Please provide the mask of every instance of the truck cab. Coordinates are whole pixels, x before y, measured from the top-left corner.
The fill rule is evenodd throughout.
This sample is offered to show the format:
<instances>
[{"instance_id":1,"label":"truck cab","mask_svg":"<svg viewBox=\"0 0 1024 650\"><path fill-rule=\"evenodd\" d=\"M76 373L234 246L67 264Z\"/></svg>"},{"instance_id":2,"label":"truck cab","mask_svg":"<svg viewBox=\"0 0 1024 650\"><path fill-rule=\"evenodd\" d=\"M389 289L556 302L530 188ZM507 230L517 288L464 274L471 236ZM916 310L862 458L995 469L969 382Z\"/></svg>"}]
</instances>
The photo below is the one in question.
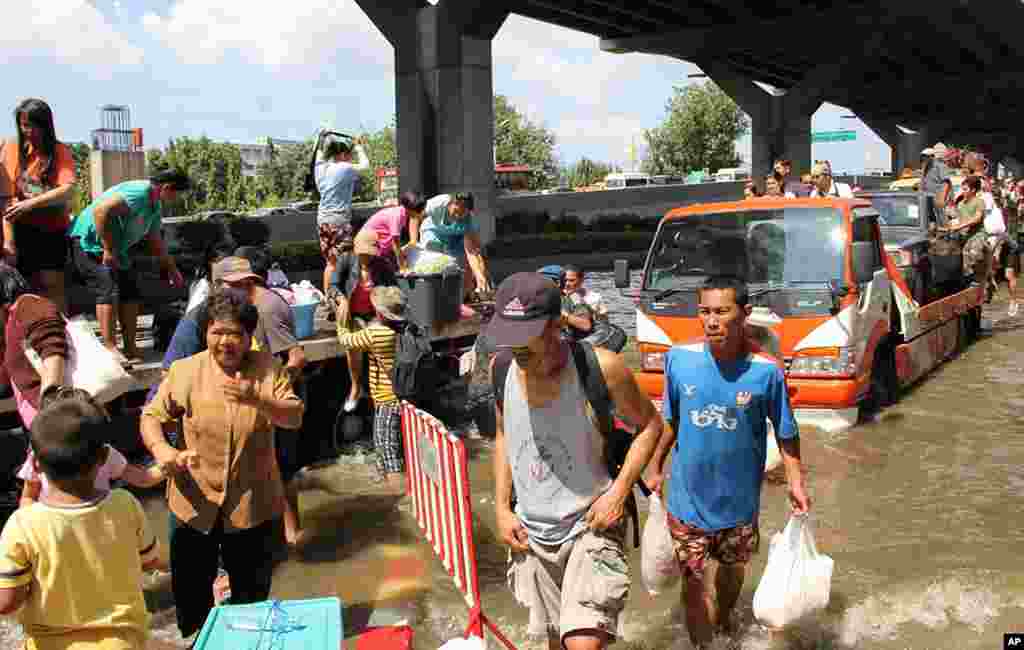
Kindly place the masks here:
<instances>
[{"instance_id":1,"label":"truck cab","mask_svg":"<svg viewBox=\"0 0 1024 650\"><path fill-rule=\"evenodd\" d=\"M881 215L868 200L827 198L783 200L764 198L738 202L698 205L672 210L662 219L645 262L642 287L634 293L641 368L637 374L638 384L659 406L663 391L664 356L671 346L701 338L702 330L698 315L698 288L711 275L733 275L747 280L753 312L748 321L752 336L785 366L791 400L798 420L833 432L855 425L862 407L891 402L900 388L910 384L955 351L976 327L984 289L968 289L926 305L916 302L903 276L886 249L880 225ZM616 282L621 288L628 277L623 263L618 264Z\"/></svg>"}]
</instances>

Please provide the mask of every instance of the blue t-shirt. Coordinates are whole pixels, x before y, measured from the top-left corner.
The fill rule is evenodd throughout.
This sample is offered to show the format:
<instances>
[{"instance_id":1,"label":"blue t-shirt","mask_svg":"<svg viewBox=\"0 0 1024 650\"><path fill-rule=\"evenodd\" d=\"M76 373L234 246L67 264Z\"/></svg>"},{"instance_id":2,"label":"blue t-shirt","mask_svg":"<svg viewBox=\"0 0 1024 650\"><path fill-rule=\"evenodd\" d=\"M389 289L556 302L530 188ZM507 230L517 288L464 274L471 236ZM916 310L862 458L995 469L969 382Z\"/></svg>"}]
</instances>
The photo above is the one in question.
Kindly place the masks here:
<instances>
[{"instance_id":1,"label":"blue t-shirt","mask_svg":"<svg viewBox=\"0 0 1024 650\"><path fill-rule=\"evenodd\" d=\"M475 233L479 230L477 226L471 219L471 215L467 215L460 221L450 220L448 216L448 208L452 195L444 194L433 197L427 201L424 212L424 219L420 227L420 245L426 249L446 254L461 259L465 258L464 240L467 233Z\"/></svg>"},{"instance_id":2,"label":"blue t-shirt","mask_svg":"<svg viewBox=\"0 0 1024 650\"><path fill-rule=\"evenodd\" d=\"M674 347L665 356L664 417L677 427L677 438L666 491L668 511L680 521L706 531L716 531L756 522L760 507L760 492L766 456L767 420L771 420L777 439L791 439L798 436L798 429L791 409L783 371L770 356L752 354L728 367L718 366L704 342Z\"/></svg>"},{"instance_id":3,"label":"blue t-shirt","mask_svg":"<svg viewBox=\"0 0 1024 650\"><path fill-rule=\"evenodd\" d=\"M322 161L316 164L315 171L315 178L320 197L318 212L318 223L336 225L343 221L351 221L351 208L355 186L359 174L355 166L349 162Z\"/></svg>"}]
</instances>

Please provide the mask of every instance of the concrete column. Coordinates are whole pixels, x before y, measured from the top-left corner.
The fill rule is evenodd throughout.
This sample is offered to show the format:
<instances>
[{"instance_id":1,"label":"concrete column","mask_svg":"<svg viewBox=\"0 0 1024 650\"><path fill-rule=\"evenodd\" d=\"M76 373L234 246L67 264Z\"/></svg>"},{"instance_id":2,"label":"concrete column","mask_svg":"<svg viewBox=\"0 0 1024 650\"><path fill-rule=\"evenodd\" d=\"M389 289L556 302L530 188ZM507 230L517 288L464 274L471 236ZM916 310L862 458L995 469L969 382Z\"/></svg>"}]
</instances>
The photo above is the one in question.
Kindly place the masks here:
<instances>
[{"instance_id":1,"label":"concrete column","mask_svg":"<svg viewBox=\"0 0 1024 650\"><path fill-rule=\"evenodd\" d=\"M920 127L915 131L908 133L898 127L895 123L883 122L869 118L861 117L862 121L891 148L892 173L897 176L904 168L920 169L920 158L922 150L933 144L929 142L929 129L925 127Z\"/></svg>"},{"instance_id":2,"label":"concrete column","mask_svg":"<svg viewBox=\"0 0 1024 650\"><path fill-rule=\"evenodd\" d=\"M414 5L381 7L380 3L369 0L357 0L395 48L397 129L400 190L418 190L428 196L459 191L473 192L475 200L475 216L484 244L494 239L496 232L496 204L494 187L492 38L507 15L479 2L459 2L444 0L436 5L418 8Z\"/></svg>"},{"instance_id":3,"label":"concrete column","mask_svg":"<svg viewBox=\"0 0 1024 650\"><path fill-rule=\"evenodd\" d=\"M713 76L715 83L731 96L751 119L752 155L752 174L754 178L762 177L771 172L774 160L783 158L792 161L794 174L809 172L811 165L811 117L820 105L797 93L771 94L756 86L749 80L723 73Z\"/></svg>"}]
</instances>

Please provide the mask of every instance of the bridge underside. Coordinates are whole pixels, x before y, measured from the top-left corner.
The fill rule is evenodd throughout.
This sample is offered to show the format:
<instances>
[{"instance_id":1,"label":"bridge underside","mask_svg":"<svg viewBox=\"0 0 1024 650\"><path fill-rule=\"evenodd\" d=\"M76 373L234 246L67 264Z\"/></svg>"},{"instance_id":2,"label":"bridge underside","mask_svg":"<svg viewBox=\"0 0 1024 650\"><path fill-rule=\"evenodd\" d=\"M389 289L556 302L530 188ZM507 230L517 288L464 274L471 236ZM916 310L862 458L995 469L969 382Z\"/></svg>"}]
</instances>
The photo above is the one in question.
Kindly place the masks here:
<instances>
[{"instance_id":1,"label":"bridge underside","mask_svg":"<svg viewBox=\"0 0 1024 650\"><path fill-rule=\"evenodd\" d=\"M851 109L894 149L894 167L915 166L922 147L937 141L982 148L994 158L1024 160L1024 144L1018 123L1022 101L1014 86L1024 72L1024 4L1018 0L895 2L876 0L441 0L432 5L423 0L356 0L395 49L400 187L429 193L466 188L477 193L483 239L490 240L494 232L492 63L491 42L510 12L598 36L601 50L618 53L643 52L670 56L695 63L752 117L754 174L768 173L773 158L789 157L798 171L810 168L810 117L824 101ZM755 82L772 86L770 93Z\"/></svg>"}]
</instances>

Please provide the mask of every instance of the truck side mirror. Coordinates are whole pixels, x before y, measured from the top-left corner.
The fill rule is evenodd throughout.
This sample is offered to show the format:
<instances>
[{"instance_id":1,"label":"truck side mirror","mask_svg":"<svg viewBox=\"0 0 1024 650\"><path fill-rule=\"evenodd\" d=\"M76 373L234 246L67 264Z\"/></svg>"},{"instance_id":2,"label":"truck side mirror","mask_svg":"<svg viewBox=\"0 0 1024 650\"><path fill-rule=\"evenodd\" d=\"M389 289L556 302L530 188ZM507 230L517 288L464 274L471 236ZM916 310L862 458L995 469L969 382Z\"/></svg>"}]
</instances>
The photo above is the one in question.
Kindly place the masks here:
<instances>
[{"instance_id":1,"label":"truck side mirror","mask_svg":"<svg viewBox=\"0 0 1024 650\"><path fill-rule=\"evenodd\" d=\"M615 287L618 289L628 289L630 286L630 282L629 261L624 259L620 259L614 261L614 277Z\"/></svg>"},{"instance_id":2,"label":"truck side mirror","mask_svg":"<svg viewBox=\"0 0 1024 650\"><path fill-rule=\"evenodd\" d=\"M867 242L853 242L851 247L852 265L855 282L859 285L865 284L871 282L874 278L876 268L877 244L871 240Z\"/></svg>"}]
</instances>

